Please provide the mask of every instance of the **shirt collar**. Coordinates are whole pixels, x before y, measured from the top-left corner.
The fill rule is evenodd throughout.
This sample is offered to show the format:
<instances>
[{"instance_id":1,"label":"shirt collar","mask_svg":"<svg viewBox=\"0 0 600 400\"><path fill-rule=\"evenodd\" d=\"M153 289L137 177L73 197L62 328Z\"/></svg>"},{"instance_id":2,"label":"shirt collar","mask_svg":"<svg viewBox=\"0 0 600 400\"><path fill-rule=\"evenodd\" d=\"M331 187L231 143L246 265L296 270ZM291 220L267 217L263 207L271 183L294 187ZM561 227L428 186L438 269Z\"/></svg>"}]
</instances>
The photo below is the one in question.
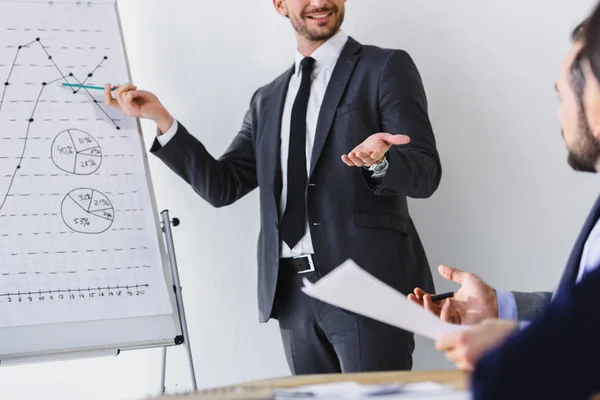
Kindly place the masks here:
<instances>
[{"instance_id":1,"label":"shirt collar","mask_svg":"<svg viewBox=\"0 0 600 400\"><path fill-rule=\"evenodd\" d=\"M315 59L317 67L320 64L329 69L334 67L342 51L348 40L348 35L343 31L341 30L329 39L314 51L310 56ZM296 50L295 55L295 75L300 75L300 62L306 57Z\"/></svg>"}]
</instances>

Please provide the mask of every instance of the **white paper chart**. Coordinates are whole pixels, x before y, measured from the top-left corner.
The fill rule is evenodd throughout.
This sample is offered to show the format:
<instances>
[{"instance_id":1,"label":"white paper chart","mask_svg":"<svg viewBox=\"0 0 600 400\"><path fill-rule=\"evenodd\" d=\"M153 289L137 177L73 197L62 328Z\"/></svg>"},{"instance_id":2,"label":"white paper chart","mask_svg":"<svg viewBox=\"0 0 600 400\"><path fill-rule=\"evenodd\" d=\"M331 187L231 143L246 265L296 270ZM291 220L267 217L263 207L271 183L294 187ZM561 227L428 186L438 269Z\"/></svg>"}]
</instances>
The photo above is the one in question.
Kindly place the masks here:
<instances>
[{"instance_id":1,"label":"white paper chart","mask_svg":"<svg viewBox=\"0 0 600 400\"><path fill-rule=\"evenodd\" d=\"M170 314L172 310L165 281L157 228L145 164L145 154L135 119L128 118L104 105L102 90L62 88L61 83L103 86L106 82L121 83L128 81L127 65L113 2L68 2L0 1L0 328L29 325Z\"/></svg>"}]
</instances>

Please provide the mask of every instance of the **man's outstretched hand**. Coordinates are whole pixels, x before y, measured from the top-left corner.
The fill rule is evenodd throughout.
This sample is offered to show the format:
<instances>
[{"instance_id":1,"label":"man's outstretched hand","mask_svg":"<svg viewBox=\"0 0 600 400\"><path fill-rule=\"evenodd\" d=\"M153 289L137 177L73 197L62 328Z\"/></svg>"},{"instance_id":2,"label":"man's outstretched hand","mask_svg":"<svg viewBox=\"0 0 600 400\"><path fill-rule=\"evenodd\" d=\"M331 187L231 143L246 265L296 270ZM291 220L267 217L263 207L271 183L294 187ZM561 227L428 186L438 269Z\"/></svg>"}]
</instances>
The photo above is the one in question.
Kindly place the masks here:
<instances>
[{"instance_id":1,"label":"man's outstretched hand","mask_svg":"<svg viewBox=\"0 0 600 400\"><path fill-rule=\"evenodd\" d=\"M439 317L444 321L456 324L470 325L475 324L489 318L498 318L498 309L496 291L475 274L466 272L447 266L441 265L438 269L439 272L445 279L453 281L461 285L460 289L456 292L452 298L434 302L431 298L431 294L425 292L419 288L414 289L414 293L408 295L408 298L415 303L422 306Z\"/></svg>"}]
</instances>

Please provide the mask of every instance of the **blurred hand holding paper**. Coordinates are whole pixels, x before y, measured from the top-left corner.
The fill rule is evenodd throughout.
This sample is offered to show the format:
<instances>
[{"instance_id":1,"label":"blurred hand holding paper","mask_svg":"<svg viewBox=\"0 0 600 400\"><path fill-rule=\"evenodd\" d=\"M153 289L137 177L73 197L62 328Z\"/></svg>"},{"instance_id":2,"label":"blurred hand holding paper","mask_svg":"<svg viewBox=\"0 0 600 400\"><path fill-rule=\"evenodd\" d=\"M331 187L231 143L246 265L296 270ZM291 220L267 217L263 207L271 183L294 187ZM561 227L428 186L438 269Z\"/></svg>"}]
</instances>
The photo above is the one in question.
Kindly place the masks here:
<instances>
[{"instance_id":1,"label":"blurred hand holding paper","mask_svg":"<svg viewBox=\"0 0 600 400\"><path fill-rule=\"evenodd\" d=\"M304 278L303 292L314 298L349 311L366 316L371 318L434 340L446 334L463 329L464 327L444 322L433 314L408 300L406 296L397 291L363 270L353 260L348 260L314 284Z\"/></svg>"}]
</instances>

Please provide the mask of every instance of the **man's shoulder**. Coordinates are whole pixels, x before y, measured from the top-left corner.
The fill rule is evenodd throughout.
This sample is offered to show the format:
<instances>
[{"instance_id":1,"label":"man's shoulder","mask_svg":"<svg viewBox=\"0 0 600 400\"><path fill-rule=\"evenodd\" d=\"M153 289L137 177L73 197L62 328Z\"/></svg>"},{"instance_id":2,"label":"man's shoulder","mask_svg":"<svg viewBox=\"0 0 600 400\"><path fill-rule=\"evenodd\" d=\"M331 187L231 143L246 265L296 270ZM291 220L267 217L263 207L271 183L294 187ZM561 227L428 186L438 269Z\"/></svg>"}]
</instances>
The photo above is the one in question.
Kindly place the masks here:
<instances>
[{"instance_id":1,"label":"man's shoulder","mask_svg":"<svg viewBox=\"0 0 600 400\"><path fill-rule=\"evenodd\" d=\"M400 49L381 48L381 47L369 45L364 45L363 56L360 61L364 60L364 64L363 68L371 73L379 73L388 76L392 75L400 79L404 77L414 77L420 80L420 75L417 63L410 54L406 50Z\"/></svg>"},{"instance_id":2,"label":"man's shoulder","mask_svg":"<svg viewBox=\"0 0 600 400\"><path fill-rule=\"evenodd\" d=\"M386 48L374 45L362 44L361 47L361 58L375 62L383 63L392 57L399 58L410 58L409 54L406 50L398 49Z\"/></svg>"}]
</instances>

